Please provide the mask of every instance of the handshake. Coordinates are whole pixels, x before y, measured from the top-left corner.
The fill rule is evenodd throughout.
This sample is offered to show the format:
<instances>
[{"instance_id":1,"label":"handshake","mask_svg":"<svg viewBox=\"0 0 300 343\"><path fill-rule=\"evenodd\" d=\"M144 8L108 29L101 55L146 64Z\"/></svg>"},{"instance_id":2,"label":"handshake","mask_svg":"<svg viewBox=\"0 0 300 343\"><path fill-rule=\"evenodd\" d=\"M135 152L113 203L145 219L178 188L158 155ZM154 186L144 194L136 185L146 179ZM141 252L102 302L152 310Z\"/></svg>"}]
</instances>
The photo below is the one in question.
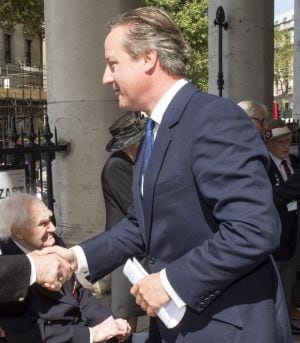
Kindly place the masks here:
<instances>
[{"instance_id":1,"label":"handshake","mask_svg":"<svg viewBox=\"0 0 300 343\"><path fill-rule=\"evenodd\" d=\"M34 268L35 270L35 276L36 274L35 282L50 290L57 291L61 288L64 283L71 278L72 274L77 270L77 259L75 254L72 249L68 249L58 246L53 246L33 251L27 255L34 267L32 269L32 274L34 274Z\"/></svg>"}]
</instances>

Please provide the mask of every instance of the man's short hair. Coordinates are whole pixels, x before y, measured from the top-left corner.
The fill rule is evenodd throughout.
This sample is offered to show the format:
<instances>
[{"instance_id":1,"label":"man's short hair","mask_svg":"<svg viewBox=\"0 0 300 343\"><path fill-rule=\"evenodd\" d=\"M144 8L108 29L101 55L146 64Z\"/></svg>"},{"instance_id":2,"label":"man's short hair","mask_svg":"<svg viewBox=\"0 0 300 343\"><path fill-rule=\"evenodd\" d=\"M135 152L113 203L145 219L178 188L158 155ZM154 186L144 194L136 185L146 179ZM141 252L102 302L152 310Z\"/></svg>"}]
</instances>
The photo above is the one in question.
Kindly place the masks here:
<instances>
[{"instance_id":1,"label":"man's short hair","mask_svg":"<svg viewBox=\"0 0 300 343\"><path fill-rule=\"evenodd\" d=\"M176 76L185 77L187 72L187 68L190 55L189 48L182 35L179 29L167 13L160 9L152 7L141 7L126 12L116 17L114 21L109 24L109 28L112 29L118 26L123 26L128 28L124 38L124 47L127 52L132 58L136 59L147 51L152 49L156 51L161 66L168 74Z\"/></svg>"},{"instance_id":2,"label":"man's short hair","mask_svg":"<svg viewBox=\"0 0 300 343\"><path fill-rule=\"evenodd\" d=\"M26 193L13 193L11 196L4 199L0 202L0 239L8 239L11 235L11 230L14 228L18 229L21 228L26 228L29 223L30 216L29 215L29 207L32 202L39 200L38 198L30 194Z\"/></svg>"}]
</instances>

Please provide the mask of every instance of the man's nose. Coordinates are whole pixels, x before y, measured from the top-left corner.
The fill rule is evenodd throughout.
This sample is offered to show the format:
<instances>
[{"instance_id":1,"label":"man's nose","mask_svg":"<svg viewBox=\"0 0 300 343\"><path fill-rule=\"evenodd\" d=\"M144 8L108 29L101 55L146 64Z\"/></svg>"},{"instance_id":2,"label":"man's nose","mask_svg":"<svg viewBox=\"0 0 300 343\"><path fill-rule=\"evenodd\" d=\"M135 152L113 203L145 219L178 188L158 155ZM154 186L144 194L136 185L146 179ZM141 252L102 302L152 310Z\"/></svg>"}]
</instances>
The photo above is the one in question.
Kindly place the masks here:
<instances>
[{"instance_id":1,"label":"man's nose","mask_svg":"<svg viewBox=\"0 0 300 343\"><path fill-rule=\"evenodd\" d=\"M52 222L50 222L47 229L48 232L55 232L56 228Z\"/></svg>"},{"instance_id":2,"label":"man's nose","mask_svg":"<svg viewBox=\"0 0 300 343\"><path fill-rule=\"evenodd\" d=\"M106 67L103 75L102 83L105 85L106 85L113 82L113 78L111 72L108 67Z\"/></svg>"}]
</instances>

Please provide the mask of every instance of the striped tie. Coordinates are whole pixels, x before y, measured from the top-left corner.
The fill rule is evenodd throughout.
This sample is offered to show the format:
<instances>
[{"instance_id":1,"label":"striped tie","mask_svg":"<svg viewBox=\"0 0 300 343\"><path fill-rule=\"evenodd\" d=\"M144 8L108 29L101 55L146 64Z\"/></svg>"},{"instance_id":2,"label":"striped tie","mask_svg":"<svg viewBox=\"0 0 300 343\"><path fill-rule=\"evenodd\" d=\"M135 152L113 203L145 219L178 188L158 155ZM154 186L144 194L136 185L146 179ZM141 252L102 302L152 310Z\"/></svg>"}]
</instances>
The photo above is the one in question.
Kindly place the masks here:
<instances>
[{"instance_id":1,"label":"striped tie","mask_svg":"<svg viewBox=\"0 0 300 343\"><path fill-rule=\"evenodd\" d=\"M290 167L289 167L287 162L286 160L282 160L282 161L281 163L285 171L285 172L288 179L292 174Z\"/></svg>"}]
</instances>

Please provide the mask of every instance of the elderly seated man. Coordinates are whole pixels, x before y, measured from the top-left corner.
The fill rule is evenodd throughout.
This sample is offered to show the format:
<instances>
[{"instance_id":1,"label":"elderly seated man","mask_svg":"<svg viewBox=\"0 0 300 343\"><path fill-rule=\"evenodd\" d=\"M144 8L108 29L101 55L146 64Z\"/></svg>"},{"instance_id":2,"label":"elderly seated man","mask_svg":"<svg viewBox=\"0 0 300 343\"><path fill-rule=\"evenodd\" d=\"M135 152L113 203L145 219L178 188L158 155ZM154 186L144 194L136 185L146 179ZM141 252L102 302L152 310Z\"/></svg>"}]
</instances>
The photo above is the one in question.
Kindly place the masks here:
<instances>
[{"instance_id":1,"label":"elderly seated man","mask_svg":"<svg viewBox=\"0 0 300 343\"><path fill-rule=\"evenodd\" d=\"M0 303L0 324L6 335L7 342L17 343L22 342L34 343L45 342L49 343L66 342L80 343L105 342L113 337L120 341L127 339L130 328L127 322L122 319L114 319L109 310L101 306L99 302L90 291L82 287L74 275L70 280L63 285L60 291L51 291L36 284L30 287L27 298L21 303ZM51 221L52 213L41 200L31 195L18 193L0 202L0 248L3 255L20 254L50 246L56 244L63 245L61 239L55 235L55 228Z\"/></svg>"}]
</instances>

